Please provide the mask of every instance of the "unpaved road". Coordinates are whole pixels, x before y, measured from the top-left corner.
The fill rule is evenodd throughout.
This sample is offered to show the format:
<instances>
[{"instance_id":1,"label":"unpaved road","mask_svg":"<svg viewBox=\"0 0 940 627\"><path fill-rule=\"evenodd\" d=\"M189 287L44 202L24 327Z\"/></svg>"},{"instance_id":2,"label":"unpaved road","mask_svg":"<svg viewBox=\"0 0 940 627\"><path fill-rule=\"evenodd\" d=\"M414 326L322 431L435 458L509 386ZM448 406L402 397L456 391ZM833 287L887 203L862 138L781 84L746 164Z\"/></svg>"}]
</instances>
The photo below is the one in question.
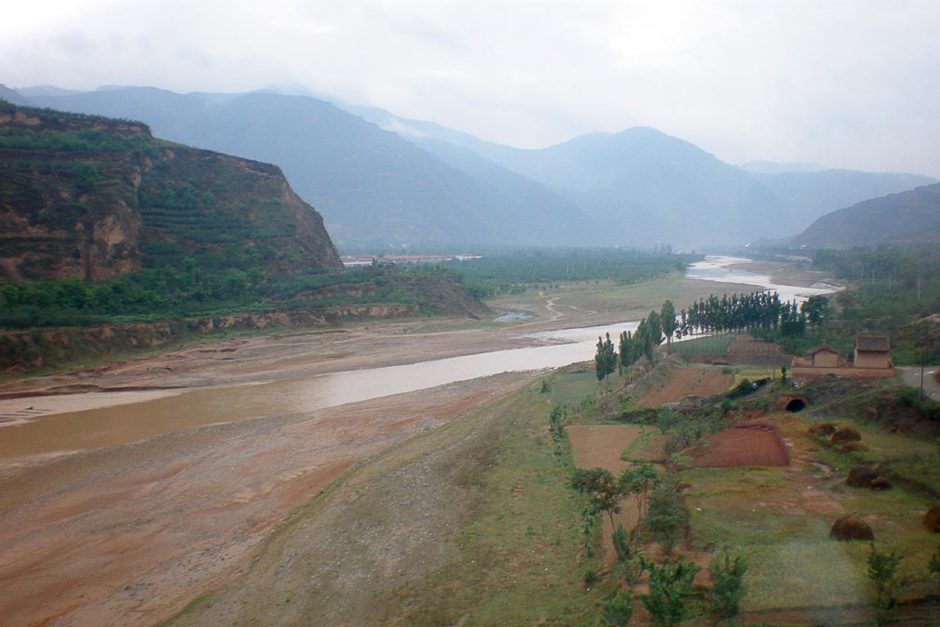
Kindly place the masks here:
<instances>
[{"instance_id":1,"label":"unpaved road","mask_svg":"<svg viewBox=\"0 0 940 627\"><path fill-rule=\"evenodd\" d=\"M935 377L937 366L925 368L923 378L924 392L934 400L940 402L940 386ZM895 368L900 372L904 383L910 386L920 389L921 383L921 369L918 367L899 367Z\"/></svg>"}]
</instances>

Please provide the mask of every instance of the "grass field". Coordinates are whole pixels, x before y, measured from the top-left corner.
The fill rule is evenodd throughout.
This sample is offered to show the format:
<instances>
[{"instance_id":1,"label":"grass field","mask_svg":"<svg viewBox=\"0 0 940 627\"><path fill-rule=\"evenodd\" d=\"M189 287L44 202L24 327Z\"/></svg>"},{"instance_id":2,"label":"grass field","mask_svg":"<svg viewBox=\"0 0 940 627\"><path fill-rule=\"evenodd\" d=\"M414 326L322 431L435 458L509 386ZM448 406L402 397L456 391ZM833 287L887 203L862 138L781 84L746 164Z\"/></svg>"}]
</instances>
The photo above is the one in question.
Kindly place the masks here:
<instances>
[{"instance_id":1,"label":"grass field","mask_svg":"<svg viewBox=\"0 0 940 627\"><path fill-rule=\"evenodd\" d=\"M584 555L581 531L582 497L568 487L574 459L567 439L555 444L548 431L548 413L555 404L579 401L591 388L593 373L577 371L553 374L548 392L540 392L538 382L517 396L501 413L491 466L474 478L468 498L469 514L462 521L455 542L456 549L447 564L430 579L399 593L409 599L404 612L391 620L405 624L458 624L470 625L575 624L592 619L601 598L601 591L585 589L583 571L599 568L599 558Z\"/></svg>"},{"instance_id":2,"label":"grass field","mask_svg":"<svg viewBox=\"0 0 940 627\"><path fill-rule=\"evenodd\" d=\"M873 594L865 570L869 548L866 542L836 542L827 536L834 520L845 513L857 513L873 526L879 550L896 551L906 556L899 572L910 579L903 592L907 599L933 590L933 584L926 581L927 561L938 541L922 526L921 517L934 501L924 493L901 486L882 492L845 486L845 473L861 461L818 445L806 435L810 420L774 414L766 418L777 423L793 446L796 460L791 468L696 469L683 472L683 479L690 487L685 498L692 513L691 528L694 547L728 547L748 557L750 567L746 580L749 591L744 603L745 611L819 606L866 605ZM863 426L864 439L872 448L865 458L878 459L891 456L906 445L918 449L925 445Z\"/></svg>"}]
</instances>

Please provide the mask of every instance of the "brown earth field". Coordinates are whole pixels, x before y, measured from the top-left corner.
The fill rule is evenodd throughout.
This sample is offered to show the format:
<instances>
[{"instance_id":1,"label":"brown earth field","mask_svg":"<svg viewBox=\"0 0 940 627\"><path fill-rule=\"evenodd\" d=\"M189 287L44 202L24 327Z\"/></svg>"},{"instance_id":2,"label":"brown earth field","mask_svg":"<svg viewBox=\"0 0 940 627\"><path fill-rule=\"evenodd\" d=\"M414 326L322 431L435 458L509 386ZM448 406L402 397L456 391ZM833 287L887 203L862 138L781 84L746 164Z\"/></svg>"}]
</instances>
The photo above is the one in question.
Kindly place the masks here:
<instances>
[{"instance_id":1,"label":"brown earth field","mask_svg":"<svg viewBox=\"0 0 940 627\"><path fill-rule=\"evenodd\" d=\"M632 425L570 425L566 430L574 452L576 466L583 469L603 468L611 472L616 479L630 466L629 462L621 460L621 455L644 431L643 427ZM614 526L622 523L627 530L636 526L638 515L635 499L627 499L621 505L621 511L613 515L613 526L609 516L605 515L601 518L601 544L604 555L603 567L606 571L614 566L617 558L612 539Z\"/></svg>"},{"instance_id":2,"label":"brown earth field","mask_svg":"<svg viewBox=\"0 0 940 627\"><path fill-rule=\"evenodd\" d=\"M786 466L790 463L785 443L774 425L761 423L738 425L710 436L708 446L700 450L691 452L695 459L693 465L697 467L714 467L759 466L759 467Z\"/></svg>"},{"instance_id":3,"label":"brown earth field","mask_svg":"<svg viewBox=\"0 0 940 627\"><path fill-rule=\"evenodd\" d=\"M669 379L663 386L650 392L640 400L639 405L643 407L657 407L667 403L680 401L683 397L691 395L708 397L725 392L734 384L734 376L730 374L722 374L720 370L711 368L676 368L671 371Z\"/></svg>"}]
</instances>

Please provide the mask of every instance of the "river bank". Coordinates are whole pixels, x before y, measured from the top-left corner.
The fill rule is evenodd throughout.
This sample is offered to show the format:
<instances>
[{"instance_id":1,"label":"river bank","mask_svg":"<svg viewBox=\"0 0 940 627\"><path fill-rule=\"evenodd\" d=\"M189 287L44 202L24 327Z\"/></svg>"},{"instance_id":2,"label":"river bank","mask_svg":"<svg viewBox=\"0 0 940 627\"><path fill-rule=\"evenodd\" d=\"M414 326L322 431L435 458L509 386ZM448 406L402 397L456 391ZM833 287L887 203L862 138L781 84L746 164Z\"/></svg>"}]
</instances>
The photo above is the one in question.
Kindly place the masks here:
<instances>
[{"instance_id":1,"label":"river bank","mask_svg":"<svg viewBox=\"0 0 940 627\"><path fill-rule=\"evenodd\" d=\"M748 286L672 278L640 285L563 285L552 293L520 295L496 300L497 310L529 312L533 317L504 325L451 319L414 320L346 327L320 332L244 338L187 348L62 375L5 382L1 391L20 396L2 401L5 411L46 411L0 427L0 439L33 424L38 445L71 427L74 445L63 442L54 452L9 454L0 470L0 610L14 625L38 622L152 624L174 614L189 600L239 574L282 521L356 466L422 433L459 420L467 411L506 396L539 375L538 370L503 374L331 407L286 411L275 396L254 405L232 394L232 385L244 390L281 390L277 385L311 376L404 364L551 343L532 334L640 318L669 297L681 307L706 294L749 290ZM182 419L177 428L160 432L162 419L151 411L159 400L170 401L194 392L210 396L222 419L182 406L169 406L166 416ZM114 442L104 439L89 447L83 445L96 399L112 405ZM172 394L164 399L133 399L97 394L23 397L30 392L60 392L83 387L138 390L119 394ZM367 377L350 378L352 388L366 390L375 383Z\"/></svg>"}]
</instances>

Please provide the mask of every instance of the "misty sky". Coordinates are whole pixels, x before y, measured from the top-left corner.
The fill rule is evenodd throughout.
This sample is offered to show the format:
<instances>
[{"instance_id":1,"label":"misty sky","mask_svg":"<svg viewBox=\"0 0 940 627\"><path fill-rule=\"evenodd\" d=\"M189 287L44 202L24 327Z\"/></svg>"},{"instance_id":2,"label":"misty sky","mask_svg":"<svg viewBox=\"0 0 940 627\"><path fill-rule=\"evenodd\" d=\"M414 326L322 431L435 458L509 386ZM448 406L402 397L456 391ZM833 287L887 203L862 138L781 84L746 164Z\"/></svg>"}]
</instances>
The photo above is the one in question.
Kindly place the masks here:
<instances>
[{"instance_id":1,"label":"misty sky","mask_svg":"<svg viewBox=\"0 0 940 627\"><path fill-rule=\"evenodd\" d=\"M85 90L105 84L152 85L178 91L244 91L271 85L297 85L355 103L372 104L405 116L430 120L495 141L523 147L541 147L590 131L616 131L643 124L686 139L734 164L754 159L815 162L834 167L923 173L940 178L940 7L937 0L677 2L434 1L164 0L31 0L4 3L0 25L0 82L14 87L45 84Z\"/></svg>"}]
</instances>

